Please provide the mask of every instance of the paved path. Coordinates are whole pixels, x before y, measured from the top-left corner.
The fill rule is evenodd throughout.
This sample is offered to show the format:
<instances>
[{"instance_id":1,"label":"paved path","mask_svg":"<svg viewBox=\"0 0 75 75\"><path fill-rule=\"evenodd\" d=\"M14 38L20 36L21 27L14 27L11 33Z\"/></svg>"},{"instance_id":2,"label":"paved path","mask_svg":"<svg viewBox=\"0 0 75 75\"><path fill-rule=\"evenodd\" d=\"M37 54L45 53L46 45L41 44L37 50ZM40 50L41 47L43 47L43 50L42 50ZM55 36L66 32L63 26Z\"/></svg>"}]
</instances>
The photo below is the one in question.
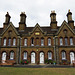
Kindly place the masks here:
<instances>
[{"instance_id":1,"label":"paved path","mask_svg":"<svg viewBox=\"0 0 75 75\"><path fill-rule=\"evenodd\" d=\"M11 67L24 68L75 68L75 67L68 65L52 65L48 64L46 65L20 65L8 66L0 66L1 67Z\"/></svg>"}]
</instances>

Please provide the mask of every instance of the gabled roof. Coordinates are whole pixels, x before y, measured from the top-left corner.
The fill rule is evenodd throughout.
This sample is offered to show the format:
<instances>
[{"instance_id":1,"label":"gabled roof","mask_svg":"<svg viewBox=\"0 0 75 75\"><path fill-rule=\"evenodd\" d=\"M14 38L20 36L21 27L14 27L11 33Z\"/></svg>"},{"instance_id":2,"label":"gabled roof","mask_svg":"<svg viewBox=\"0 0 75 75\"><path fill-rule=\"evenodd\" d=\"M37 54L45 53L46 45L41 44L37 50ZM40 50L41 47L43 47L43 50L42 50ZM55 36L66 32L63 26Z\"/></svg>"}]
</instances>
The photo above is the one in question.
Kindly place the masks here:
<instances>
[{"instance_id":1,"label":"gabled roof","mask_svg":"<svg viewBox=\"0 0 75 75\"><path fill-rule=\"evenodd\" d=\"M3 31L1 35L2 35L7 31L10 26L12 27L17 35L19 35L19 34L16 29L12 23L13 22L10 22L6 29Z\"/></svg>"},{"instance_id":2,"label":"gabled roof","mask_svg":"<svg viewBox=\"0 0 75 75\"><path fill-rule=\"evenodd\" d=\"M38 29L43 33L45 32L41 29L39 24L37 23L31 32L29 32L30 34L34 32L36 29L36 28L40 28Z\"/></svg>"},{"instance_id":3,"label":"gabled roof","mask_svg":"<svg viewBox=\"0 0 75 75\"><path fill-rule=\"evenodd\" d=\"M68 28L69 28L72 33L75 34L75 33L65 20L64 20L61 26L56 34L57 36L59 34L65 24Z\"/></svg>"}]
</instances>

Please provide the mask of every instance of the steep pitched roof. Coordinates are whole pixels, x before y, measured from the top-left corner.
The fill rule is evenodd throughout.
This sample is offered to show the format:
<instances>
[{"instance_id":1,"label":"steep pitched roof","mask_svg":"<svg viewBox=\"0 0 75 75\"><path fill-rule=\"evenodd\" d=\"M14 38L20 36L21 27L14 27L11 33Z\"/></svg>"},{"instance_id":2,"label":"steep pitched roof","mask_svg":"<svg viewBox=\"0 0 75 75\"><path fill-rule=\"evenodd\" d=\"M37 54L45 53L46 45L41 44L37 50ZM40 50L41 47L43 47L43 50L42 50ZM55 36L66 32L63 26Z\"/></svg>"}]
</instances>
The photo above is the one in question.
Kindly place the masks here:
<instances>
[{"instance_id":1,"label":"steep pitched roof","mask_svg":"<svg viewBox=\"0 0 75 75\"><path fill-rule=\"evenodd\" d=\"M57 36L59 34L65 24L68 28L69 28L72 33L75 34L75 33L72 28L68 25L68 23L64 20L61 26L56 34Z\"/></svg>"},{"instance_id":2,"label":"steep pitched roof","mask_svg":"<svg viewBox=\"0 0 75 75\"><path fill-rule=\"evenodd\" d=\"M12 23L11 21L8 26L5 30L2 31L1 35L3 35L7 30L10 26L12 27L17 35L19 35L19 34L16 29Z\"/></svg>"}]
</instances>

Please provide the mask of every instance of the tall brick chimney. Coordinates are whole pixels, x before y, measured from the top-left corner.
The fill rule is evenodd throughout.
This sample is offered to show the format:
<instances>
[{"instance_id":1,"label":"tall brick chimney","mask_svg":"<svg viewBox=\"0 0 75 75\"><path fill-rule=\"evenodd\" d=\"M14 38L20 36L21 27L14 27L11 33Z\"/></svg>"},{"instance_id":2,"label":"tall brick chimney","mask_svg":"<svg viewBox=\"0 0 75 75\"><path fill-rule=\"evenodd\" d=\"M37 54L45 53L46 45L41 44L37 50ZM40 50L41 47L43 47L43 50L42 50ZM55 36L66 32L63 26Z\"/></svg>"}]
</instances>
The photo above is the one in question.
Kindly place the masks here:
<instances>
[{"instance_id":1,"label":"tall brick chimney","mask_svg":"<svg viewBox=\"0 0 75 75\"><path fill-rule=\"evenodd\" d=\"M7 11L7 14L5 16L5 23L4 21L3 25L4 30L8 25L10 23L10 19L11 17Z\"/></svg>"},{"instance_id":2,"label":"tall brick chimney","mask_svg":"<svg viewBox=\"0 0 75 75\"><path fill-rule=\"evenodd\" d=\"M19 30L24 30L26 26L26 17L27 17L25 13L26 12L21 12L20 17L19 28Z\"/></svg>"},{"instance_id":3,"label":"tall brick chimney","mask_svg":"<svg viewBox=\"0 0 75 75\"><path fill-rule=\"evenodd\" d=\"M73 29L74 29L74 21L72 19L72 12L70 12L70 9L67 14L67 18L69 26Z\"/></svg>"},{"instance_id":4,"label":"tall brick chimney","mask_svg":"<svg viewBox=\"0 0 75 75\"><path fill-rule=\"evenodd\" d=\"M51 11L50 18L51 16L51 24L50 22L51 29L57 29L57 26L56 15L55 11Z\"/></svg>"}]
</instances>

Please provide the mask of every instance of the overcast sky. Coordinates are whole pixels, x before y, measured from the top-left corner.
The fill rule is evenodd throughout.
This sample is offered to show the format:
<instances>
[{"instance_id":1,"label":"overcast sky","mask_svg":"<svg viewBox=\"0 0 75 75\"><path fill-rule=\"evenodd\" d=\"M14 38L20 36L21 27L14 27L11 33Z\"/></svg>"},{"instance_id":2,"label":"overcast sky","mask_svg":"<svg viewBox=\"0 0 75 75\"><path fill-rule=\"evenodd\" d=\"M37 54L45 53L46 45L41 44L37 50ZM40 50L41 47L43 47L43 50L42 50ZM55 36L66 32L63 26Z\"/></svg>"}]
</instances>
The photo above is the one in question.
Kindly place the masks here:
<instances>
[{"instance_id":1,"label":"overcast sky","mask_svg":"<svg viewBox=\"0 0 75 75\"><path fill-rule=\"evenodd\" d=\"M57 15L56 16L58 22L58 26L60 26L65 19L67 21L66 13L67 15L69 8L70 10L71 11L73 15L72 16L72 17L75 22L75 0L0 0L0 27L3 27L3 24L5 20L5 16L6 12L10 12L9 13L11 17L11 21L14 25L16 27L20 26L18 24L20 20L20 14L21 12L25 12L27 16L26 22L27 26L31 27L29 26L35 26L37 22L38 23L39 23L40 26L49 26L50 24L50 14L52 10L56 10L55 11Z\"/></svg>"}]
</instances>

